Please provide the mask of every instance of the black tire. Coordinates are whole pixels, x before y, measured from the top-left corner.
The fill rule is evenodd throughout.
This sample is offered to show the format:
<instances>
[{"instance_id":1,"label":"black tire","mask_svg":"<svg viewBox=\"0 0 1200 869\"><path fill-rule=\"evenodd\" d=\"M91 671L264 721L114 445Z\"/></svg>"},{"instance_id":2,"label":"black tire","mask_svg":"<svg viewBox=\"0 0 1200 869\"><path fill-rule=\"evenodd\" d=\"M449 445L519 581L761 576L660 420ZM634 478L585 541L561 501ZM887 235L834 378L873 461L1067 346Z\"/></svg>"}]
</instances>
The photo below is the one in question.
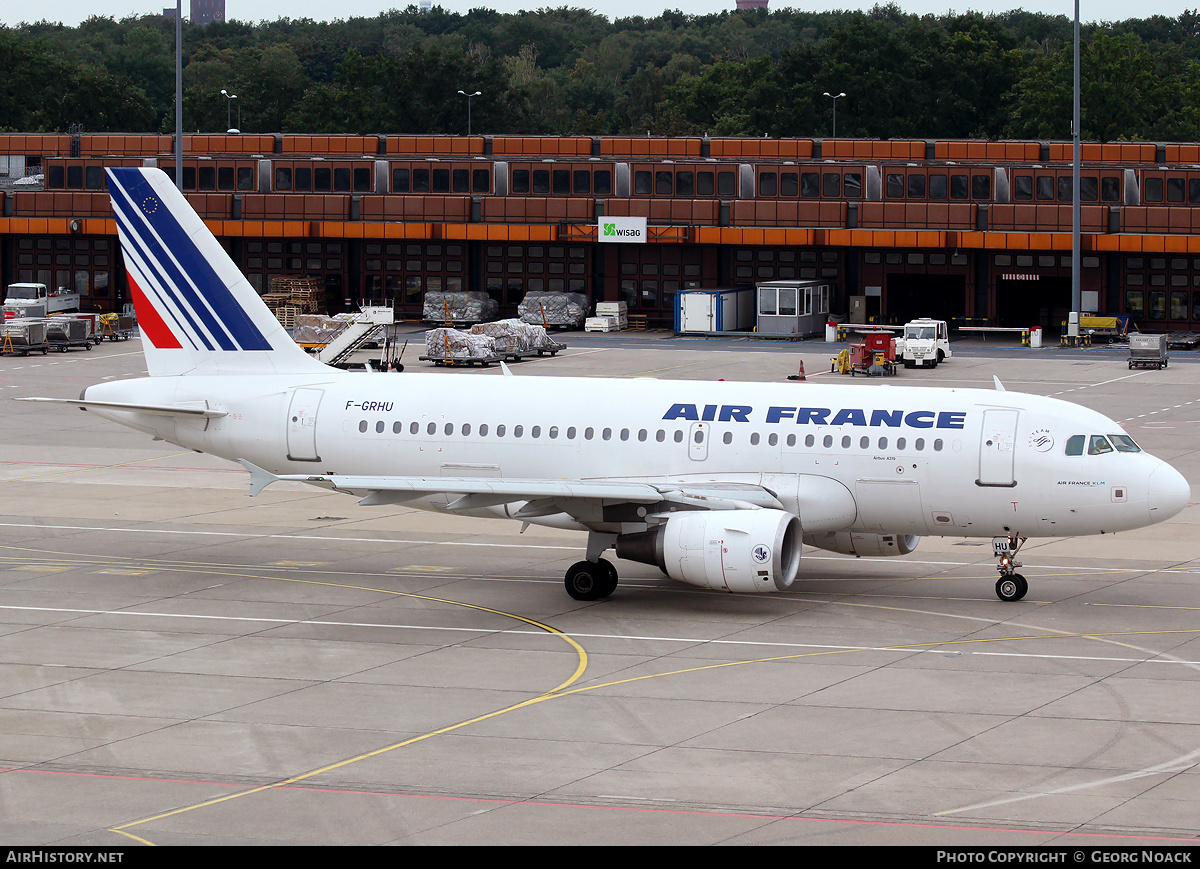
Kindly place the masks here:
<instances>
[{"instance_id":1,"label":"black tire","mask_svg":"<svg viewBox=\"0 0 1200 869\"><path fill-rule=\"evenodd\" d=\"M582 561L574 564L568 569L564 581L565 588L569 596L574 600L586 602L594 601L602 597L604 572L599 566L587 561Z\"/></svg>"},{"instance_id":2,"label":"black tire","mask_svg":"<svg viewBox=\"0 0 1200 869\"><path fill-rule=\"evenodd\" d=\"M1028 590L1028 583L1022 575L1016 573L1000 577L996 584L996 594L999 599L1006 602L1015 602L1024 598Z\"/></svg>"},{"instance_id":3,"label":"black tire","mask_svg":"<svg viewBox=\"0 0 1200 869\"><path fill-rule=\"evenodd\" d=\"M618 574L616 568L608 560L601 559L597 562L597 566L601 568L602 572L600 587L601 592L600 597L605 598L611 597L617 587L619 580Z\"/></svg>"}]
</instances>

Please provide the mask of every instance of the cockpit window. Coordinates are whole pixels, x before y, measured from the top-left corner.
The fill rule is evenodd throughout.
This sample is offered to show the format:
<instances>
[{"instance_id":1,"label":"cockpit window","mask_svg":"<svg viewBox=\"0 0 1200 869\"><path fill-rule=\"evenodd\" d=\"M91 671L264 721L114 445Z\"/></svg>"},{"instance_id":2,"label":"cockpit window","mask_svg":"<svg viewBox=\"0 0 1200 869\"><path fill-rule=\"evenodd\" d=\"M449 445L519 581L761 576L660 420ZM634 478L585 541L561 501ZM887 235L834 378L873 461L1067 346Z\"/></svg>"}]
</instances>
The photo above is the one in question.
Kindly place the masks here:
<instances>
[{"instance_id":1,"label":"cockpit window","mask_svg":"<svg viewBox=\"0 0 1200 869\"><path fill-rule=\"evenodd\" d=\"M1089 440L1088 455L1099 455L1113 451L1113 448L1105 437L1100 435L1092 435Z\"/></svg>"},{"instance_id":2,"label":"cockpit window","mask_svg":"<svg viewBox=\"0 0 1200 869\"><path fill-rule=\"evenodd\" d=\"M1121 434L1112 434L1107 437L1118 452L1141 452L1140 448L1130 436Z\"/></svg>"},{"instance_id":3,"label":"cockpit window","mask_svg":"<svg viewBox=\"0 0 1200 869\"><path fill-rule=\"evenodd\" d=\"M1071 456L1082 456L1086 438L1082 435L1074 435L1067 439L1065 450L1066 455Z\"/></svg>"}]
</instances>

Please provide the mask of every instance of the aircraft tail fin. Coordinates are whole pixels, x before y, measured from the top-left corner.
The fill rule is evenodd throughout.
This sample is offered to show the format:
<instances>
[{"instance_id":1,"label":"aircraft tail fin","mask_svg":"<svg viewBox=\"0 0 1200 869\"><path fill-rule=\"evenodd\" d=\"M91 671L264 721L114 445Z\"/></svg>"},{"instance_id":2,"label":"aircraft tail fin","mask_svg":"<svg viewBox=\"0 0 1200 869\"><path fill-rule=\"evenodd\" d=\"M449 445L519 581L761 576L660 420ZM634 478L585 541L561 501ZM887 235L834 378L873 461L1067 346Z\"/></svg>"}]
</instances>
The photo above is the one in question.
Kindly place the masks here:
<instances>
[{"instance_id":1,"label":"aircraft tail fin","mask_svg":"<svg viewBox=\"0 0 1200 869\"><path fill-rule=\"evenodd\" d=\"M106 168L130 291L134 302L149 373L153 376L190 374L287 373L321 372L329 370L297 346L168 176L157 168Z\"/></svg>"}]
</instances>

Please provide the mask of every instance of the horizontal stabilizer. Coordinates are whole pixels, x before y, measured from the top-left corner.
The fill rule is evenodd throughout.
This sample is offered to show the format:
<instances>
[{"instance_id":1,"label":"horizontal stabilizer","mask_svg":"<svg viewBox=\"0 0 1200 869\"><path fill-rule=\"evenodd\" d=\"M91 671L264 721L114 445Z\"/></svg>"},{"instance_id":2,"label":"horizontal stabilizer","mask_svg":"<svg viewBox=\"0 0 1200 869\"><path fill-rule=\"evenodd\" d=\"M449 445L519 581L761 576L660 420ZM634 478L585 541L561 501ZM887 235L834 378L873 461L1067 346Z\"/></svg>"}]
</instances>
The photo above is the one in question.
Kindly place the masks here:
<instances>
[{"instance_id":1,"label":"horizontal stabilizer","mask_svg":"<svg viewBox=\"0 0 1200 869\"><path fill-rule=\"evenodd\" d=\"M64 404L77 407L85 411L90 409L131 412L171 416L183 415L204 418L220 418L227 415L226 411L208 409L205 402L183 405L162 405L96 401L77 399L64 399L37 397L16 398L15 400L22 401Z\"/></svg>"}]
</instances>

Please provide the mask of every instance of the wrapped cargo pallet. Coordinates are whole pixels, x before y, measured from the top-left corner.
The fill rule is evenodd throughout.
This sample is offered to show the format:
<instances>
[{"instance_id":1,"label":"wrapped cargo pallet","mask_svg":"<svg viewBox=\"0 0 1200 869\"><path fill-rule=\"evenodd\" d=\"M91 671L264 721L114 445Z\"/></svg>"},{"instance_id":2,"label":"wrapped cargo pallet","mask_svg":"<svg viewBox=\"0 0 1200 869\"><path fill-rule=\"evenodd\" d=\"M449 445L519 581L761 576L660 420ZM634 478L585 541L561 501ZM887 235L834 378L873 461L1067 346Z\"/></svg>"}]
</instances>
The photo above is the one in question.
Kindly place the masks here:
<instances>
[{"instance_id":1,"label":"wrapped cargo pallet","mask_svg":"<svg viewBox=\"0 0 1200 869\"><path fill-rule=\"evenodd\" d=\"M474 334L446 327L431 329L425 333L426 356L433 359L443 358L452 360L465 359L489 359L495 356L494 340L489 336Z\"/></svg>"},{"instance_id":2,"label":"wrapped cargo pallet","mask_svg":"<svg viewBox=\"0 0 1200 869\"><path fill-rule=\"evenodd\" d=\"M499 305L487 293L479 291L462 291L444 292L432 291L425 294L422 317L425 321L434 322L476 323L492 319L498 314Z\"/></svg>"},{"instance_id":3,"label":"wrapped cargo pallet","mask_svg":"<svg viewBox=\"0 0 1200 869\"><path fill-rule=\"evenodd\" d=\"M296 314L292 335L294 341L301 345L327 345L341 332L347 327L347 321L317 314Z\"/></svg>"},{"instance_id":4,"label":"wrapped cargo pallet","mask_svg":"<svg viewBox=\"0 0 1200 869\"><path fill-rule=\"evenodd\" d=\"M496 352L503 353L527 353L541 349L548 349L553 344L544 327L527 323L517 319L508 319L499 321L474 325L470 330L472 334L489 336L493 339Z\"/></svg>"},{"instance_id":5,"label":"wrapped cargo pallet","mask_svg":"<svg viewBox=\"0 0 1200 869\"><path fill-rule=\"evenodd\" d=\"M540 291L527 292L518 307L520 319L526 323L550 326L571 326L577 328L583 324L589 312L590 302L586 295L579 293Z\"/></svg>"}]
</instances>

